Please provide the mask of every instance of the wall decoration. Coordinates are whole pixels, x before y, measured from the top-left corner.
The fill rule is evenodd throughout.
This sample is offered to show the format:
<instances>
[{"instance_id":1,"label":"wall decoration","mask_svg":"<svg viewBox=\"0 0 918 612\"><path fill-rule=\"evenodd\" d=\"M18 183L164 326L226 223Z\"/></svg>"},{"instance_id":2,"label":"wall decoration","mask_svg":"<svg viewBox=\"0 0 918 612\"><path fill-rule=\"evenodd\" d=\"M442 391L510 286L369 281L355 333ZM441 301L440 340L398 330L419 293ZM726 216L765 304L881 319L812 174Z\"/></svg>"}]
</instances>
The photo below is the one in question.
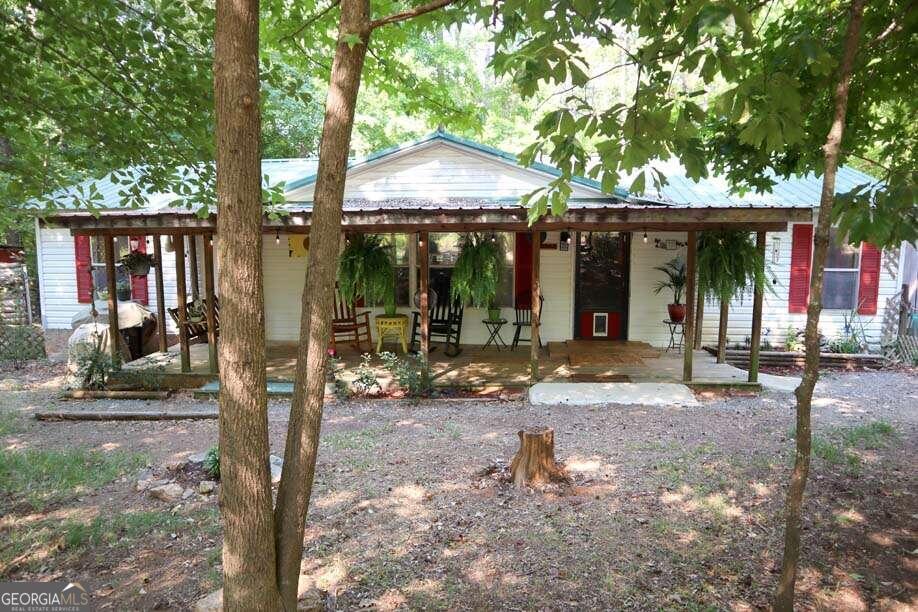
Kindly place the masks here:
<instances>
[{"instance_id":1,"label":"wall decoration","mask_svg":"<svg viewBox=\"0 0 918 612\"><path fill-rule=\"evenodd\" d=\"M654 238L654 247L663 250L671 251L686 247L688 243L672 239L666 239Z\"/></svg>"},{"instance_id":2,"label":"wall decoration","mask_svg":"<svg viewBox=\"0 0 918 612\"><path fill-rule=\"evenodd\" d=\"M288 257L293 258L305 257L308 255L309 245L309 235L290 235L288 238Z\"/></svg>"}]
</instances>

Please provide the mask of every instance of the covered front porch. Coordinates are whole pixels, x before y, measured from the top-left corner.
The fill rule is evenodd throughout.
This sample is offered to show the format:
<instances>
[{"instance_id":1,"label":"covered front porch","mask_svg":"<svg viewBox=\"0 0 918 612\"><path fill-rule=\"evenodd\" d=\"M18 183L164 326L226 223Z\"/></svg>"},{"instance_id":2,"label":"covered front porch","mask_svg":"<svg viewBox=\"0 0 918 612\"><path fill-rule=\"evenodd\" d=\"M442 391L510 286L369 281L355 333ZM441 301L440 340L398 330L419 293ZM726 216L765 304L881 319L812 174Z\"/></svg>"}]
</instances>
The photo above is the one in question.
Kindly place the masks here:
<instances>
[{"instance_id":1,"label":"covered front porch","mask_svg":"<svg viewBox=\"0 0 918 612\"><path fill-rule=\"evenodd\" d=\"M656 348L642 342L618 341L572 341L550 342L539 351L539 378L546 382L683 382L684 355L681 351ZM429 365L435 386L487 392L500 389L527 387L531 382L531 354L528 346L521 346L515 350L483 348L479 345L463 345L460 354L451 358L437 345L429 354ZM209 348L206 343L190 345L190 369L183 374L179 347L175 346L165 353L156 353L124 365L126 372L146 372L164 377L170 386L198 387L205 380L216 377L210 373ZM693 351L694 373L692 384L700 386L749 386L747 371L726 364L718 364L712 356L703 351ZM269 343L267 351L267 376L270 382L288 383L293 381L298 351L296 343ZM351 385L357 376L356 370L361 363L362 353L351 345L338 346L337 378ZM392 379L378 357L373 357L372 368L384 389ZM396 347L387 344L383 349L396 352Z\"/></svg>"}]
</instances>

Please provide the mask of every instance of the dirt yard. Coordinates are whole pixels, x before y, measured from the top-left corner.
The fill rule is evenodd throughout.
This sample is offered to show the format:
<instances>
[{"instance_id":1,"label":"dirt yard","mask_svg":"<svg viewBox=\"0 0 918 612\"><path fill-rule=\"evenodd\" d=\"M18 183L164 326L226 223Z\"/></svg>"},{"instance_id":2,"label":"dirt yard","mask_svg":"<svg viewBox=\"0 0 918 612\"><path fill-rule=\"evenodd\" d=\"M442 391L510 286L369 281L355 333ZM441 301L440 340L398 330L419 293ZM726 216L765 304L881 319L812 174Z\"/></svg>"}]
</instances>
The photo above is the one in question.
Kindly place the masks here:
<instances>
[{"instance_id":1,"label":"dirt yard","mask_svg":"<svg viewBox=\"0 0 918 612\"><path fill-rule=\"evenodd\" d=\"M534 407L522 402L437 401L346 401L327 405L302 572L310 584L328 593L327 604L342 609L762 609L768 604L780 563L784 485L792 458L793 399L790 394L768 393L761 396L706 397L697 409ZM220 585L220 526L216 495L194 493L183 500L164 503L137 489L138 479L168 477L165 464L206 450L217 441L217 421L100 423L36 422L30 413L41 408L164 408L160 402L121 401L65 402L57 399L59 379L53 366L0 373L0 579L76 579L93 594L100 609L185 609ZM918 376L907 372L825 374L814 400L815 457L807 491L799 608L852 611L918 609ZM514 490L498 479L518 446L518 429L536 424L554 427L557 454L574 480L570 487L553 486L544 491ZM273 452L282 455L287 403L271 402L270 425ZM164 406L205 409L213 403L179 397ZM195 489L202 473L178 476L182 488Z\"/></svg>"}]
</instances>

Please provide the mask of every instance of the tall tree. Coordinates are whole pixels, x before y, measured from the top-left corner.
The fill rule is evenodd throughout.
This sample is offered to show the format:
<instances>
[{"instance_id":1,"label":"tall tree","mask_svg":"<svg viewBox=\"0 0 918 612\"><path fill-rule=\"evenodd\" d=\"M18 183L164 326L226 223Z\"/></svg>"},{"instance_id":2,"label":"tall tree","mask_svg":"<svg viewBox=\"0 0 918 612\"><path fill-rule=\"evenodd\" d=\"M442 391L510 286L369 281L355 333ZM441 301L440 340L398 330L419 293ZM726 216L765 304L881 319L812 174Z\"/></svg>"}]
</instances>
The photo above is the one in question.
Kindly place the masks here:
<instances>
[{"instance_id":1,"label":"tall tree","mask_svg":"<svg viewBox=\"0 0 918 612\"><path fill-rule=\"evenodd\" d=\"M825 261L827 256L835 195L835 185L846 121L850 85L860 39L865 0L852 0L834 92L834 110L826 141L822 148L824 157L824 172L817 223L815 228L810 292L805 331L806 363L802 380L795 392L797 401L795 462L787 494L785 514L785 538L781 572L774 602L774 610L789 611L794 609L795 587L800 551L800 520L811 455L811 404L814 388L818 378L820 353L818 323L821 310Z\"/></svg>"},{"instance_id":2,"label":"tall tree","mask_svg":"<svg viewBox=\"0 0 918 612\"><path fill-rule=\"evenodd\" d=\"M315 255L308 258L300 324L300 342L285 450L284 465L275 508L275 544L277 560L277 579L284 609L293 609L295 605L305 523L313 484L322 414L337 256L340 244L341 222L347 164L358 96L365 62L374 31L430 13L451 4L453 0L437 0L378 18L372 18L369 0L341 0L333 61L330 72L310 227L310 251Z\"/></svg>"},{"instance_id":3,"label":"tall tree","mask_svg":"<svg viewBox=\"0 0 918 612\"><path fill-rule=\"evenodd\" d=\"M218 256L222 264L218 288L224 317L219 345L220 393L221 506L224 526L223 560L224 576L224 607L230 610L263 610L279 608L274 549L271 545L274 529L269 463L263 280L261 253L262 228L261 149L260 145L259 0L218 0L216 6L214 77L216 129L216 172Z\"/></svg>"}]
</instances>

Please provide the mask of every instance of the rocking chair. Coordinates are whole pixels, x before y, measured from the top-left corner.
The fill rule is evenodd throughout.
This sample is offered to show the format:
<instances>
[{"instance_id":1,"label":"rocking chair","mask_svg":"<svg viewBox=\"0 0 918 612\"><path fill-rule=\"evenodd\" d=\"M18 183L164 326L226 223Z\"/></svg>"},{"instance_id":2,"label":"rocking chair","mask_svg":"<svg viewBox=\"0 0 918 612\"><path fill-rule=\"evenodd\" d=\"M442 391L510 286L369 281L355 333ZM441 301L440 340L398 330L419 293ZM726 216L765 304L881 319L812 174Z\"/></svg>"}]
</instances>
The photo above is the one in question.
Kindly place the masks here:
<instances>
[{"instance_id":1,"label":"rocking chair","mask_svg":"<svg viewBox=\"0 0 918 612\"><path fill-rule=\"evenodd\" d=\"M442 301L434 300L429 306L429 336L431 340L435 338L443 338L445 346L444 354L450 357L457 357L461 351L460 340L464 308L460 300L446 300ZM415 350L416 343L419 343L420 325L420 311L413 311L413 318L411 344L412 350Z\"/></svg>"},{"instance_id":2,"label":"rocking chair","mask_svg":"<svg viewBox=\"0 0 918 612\"><path fill-rule=\"evenodd\" d=\"M342 297L337 287L335 291L334 310L332 321L331 348L334 349L338 341L351 341L351 345L357 350L361 351L361 344L365 341L368 347L368 351L372 350L372 346L369 317L370 311L356 312L353 304L348 304Z\"/></svg>"}]
</instances>

